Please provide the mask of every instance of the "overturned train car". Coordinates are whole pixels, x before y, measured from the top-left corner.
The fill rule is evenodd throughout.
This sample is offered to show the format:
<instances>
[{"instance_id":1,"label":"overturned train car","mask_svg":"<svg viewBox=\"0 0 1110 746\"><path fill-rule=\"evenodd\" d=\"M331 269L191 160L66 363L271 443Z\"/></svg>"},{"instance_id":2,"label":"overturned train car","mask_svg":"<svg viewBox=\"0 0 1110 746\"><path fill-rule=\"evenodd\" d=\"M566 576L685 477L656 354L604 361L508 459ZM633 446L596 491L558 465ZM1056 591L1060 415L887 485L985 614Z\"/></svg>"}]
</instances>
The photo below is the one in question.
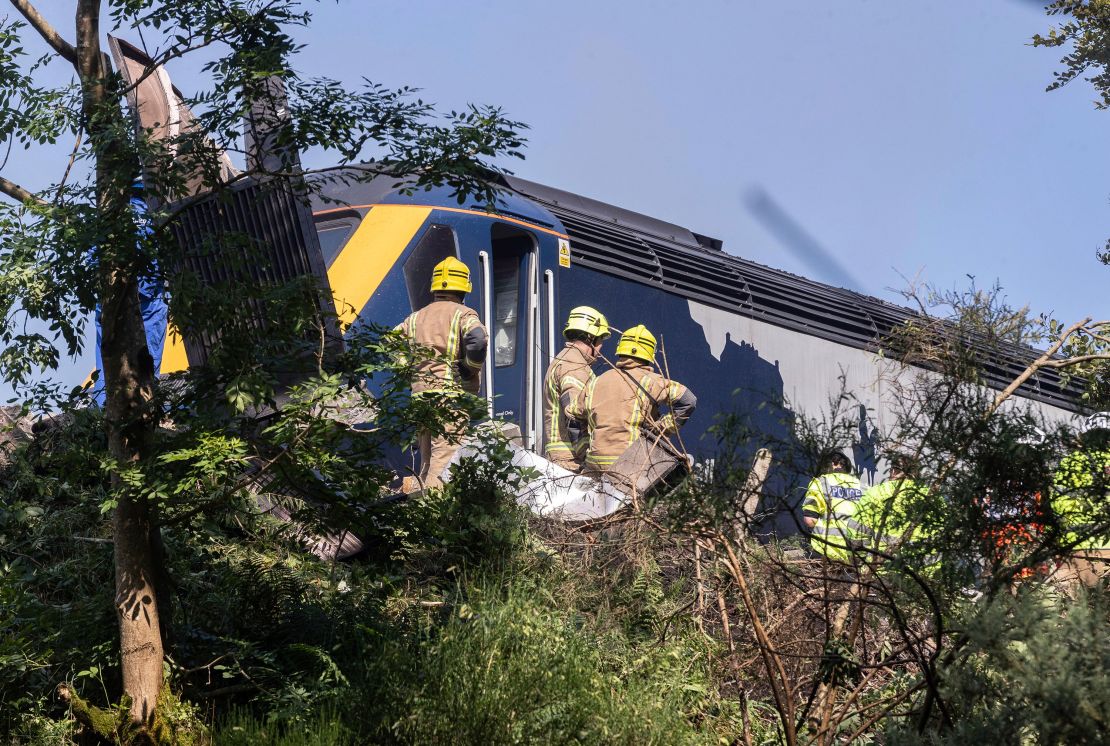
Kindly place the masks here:
<instances>
[{"instance_id":1,"label":"overturned train car","mask_svg":"<svg viewBox=\"0 0 1110 746\"><path fill-rule=\"evenodd\" d=\"M482 386L491 416L519 424L526 447L542 452L542 381L547 364L562 345L561 326L572 306L598 306L618 329L643 323L660 338L660 363L672 377L692 388L699 398L699 409L681 432L684 448L708 465L719 448L712 427L720 414L729 412L773 444L789 443L798 414L818 415L842 389L854 394L858 428L851 454L865 486L884 476L877 436L894 426L894 390L899 380L879 353L879 340L915 313L908 309L756 264L724 252L721 242L669 223L515 177L506 177L495 213L478 204L460 204L444 189L405 195L391 179L326 183L308 214L291 221L276 208L242 220L255 226L284 221L301 262L330 285L344 327L368 322L393 326L431 299L427 281L433 265L453 255L471 267L475 290L466 298L489 329L491 340ZM1078 402L1077 391L1046 371L1020 388L1019 395L1051 420L1071 416ZM989 384L1002 387L1026 367L1034 352L1016 347L992 357ZM186 350L179 339L168 338L162 373L196 362L201 348ZM240 211L255 211L245 199ZM603 353L612 358L612 343Z\"/></svg>"}]
</instances>

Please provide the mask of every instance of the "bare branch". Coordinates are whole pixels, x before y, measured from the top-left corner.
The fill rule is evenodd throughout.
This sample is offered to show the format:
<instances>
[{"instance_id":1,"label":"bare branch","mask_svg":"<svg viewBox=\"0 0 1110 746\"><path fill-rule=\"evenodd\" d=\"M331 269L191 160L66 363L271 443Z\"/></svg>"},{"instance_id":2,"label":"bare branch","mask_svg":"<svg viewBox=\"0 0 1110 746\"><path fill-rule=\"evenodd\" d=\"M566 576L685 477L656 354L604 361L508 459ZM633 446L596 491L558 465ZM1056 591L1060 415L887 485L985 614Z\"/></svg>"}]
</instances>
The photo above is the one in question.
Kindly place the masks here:
<instances>
[{"instance_id":1,"label":"bare branch","mask_svg":"<svg viewBox=\"0 0 1110 746\"><path fill-rule=\"evenodd\" d=\"M25 188L1 176L0 177L0 192L21 203L28 203L45 204L47 203Z\"/></svg>"},{"instance_id":2,"label":"bare branch","mask_svg":"<svg viewBox=\"0 0 1110 746\"><path fill-rule=\"evenodd\" d=\"M63 58L74 65L78 64L76 48L64 39L56 30L39 12L28 0L11 0L12 4L39 33L48 44Z\"/></svg>"},{"instance_id":3,"label":"bare branch","mask_svg":"<svg viewBox=\"0 0 1110 746\"><path fill-rule=\"evenodd\" d=\"M60 201L64 192L65 186L74 164L76 160L83 136L84 128L78 128L74 146L65 171L61 180L58 185L55 199L55 203Z\"/></svg>"},{"instance_id":4,"label":"bare branch","mask_svg":"<svg viewBox=\"0 0 1110 746\"><path fill-rule=\"evenodd\" d=\"M1041 367L1058 369L1076 366L1084 363L1096 361L1106 361L1110 360L1110 353L1099 353L1086 355L1076 356L1064 359L1047 361Z\"/></svg>"},{"instance_id":5,"label":"bare branch","mask_svg":"<svg viewBox=\"0 0 1110 746\"><path fill-rule=\"evenodd\" d=\"M1052 359L1060 350L1068 338L1083 328L1093 320L1090 316L1069 327L1064 331L1053 345L1031 364L1002 391L996 397L994 401L984 414L983 419L987 419L1011 396L1040 369L1044 367L1066 367L1055 365Z\"/></svg>"}]
</instances>

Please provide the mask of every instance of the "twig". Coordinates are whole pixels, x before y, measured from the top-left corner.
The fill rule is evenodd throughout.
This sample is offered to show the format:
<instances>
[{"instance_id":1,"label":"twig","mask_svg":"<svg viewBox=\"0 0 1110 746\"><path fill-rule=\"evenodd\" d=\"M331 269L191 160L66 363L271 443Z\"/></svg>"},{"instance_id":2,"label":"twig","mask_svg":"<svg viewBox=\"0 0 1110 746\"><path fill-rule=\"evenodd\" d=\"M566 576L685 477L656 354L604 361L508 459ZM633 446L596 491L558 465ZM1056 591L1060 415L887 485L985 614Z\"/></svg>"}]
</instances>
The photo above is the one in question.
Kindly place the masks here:
<instances>
[{"instance_id":1,"label":"twig","mask_svg":"<svg viewBox=\"0 0 1110 746\"><path fill-rule=\"evenodd\" d=\"M1083 328L1092 321L1092 317L1087 317L1067 328L1059 337L1037 360L1032 363L1005 388L996 397L993 403L984 413L984 419L988 418L1023 384L1027 381L1042 367L1052 367L1057 368L1066 366L1053 364L1052 358L1056 355L1070 336ZM1093 356L1097 359L1106 359L1106 356Z\"/></svg>"},{"instance_id":2,"label":"twig","mask_svg":"<svg viewBox=\"0 0 1110 746\"><path fill-rule=\"evenodd\" d=\"M776 706L783 727L785 742L790 746L796 743L797 736L794 721L794 705L790 695L791 688L781 658L772 645L760 618L738 559L727 536L719 534L716 541L726 550L726 564L739 589L763 657Z\"/></svg>"},{"instance_id":3,"label":"twig","mask_svg":"<svg viewBox=\"0 0 1110 746\"><path fill-rule=\"evenodd\" d=\"M110 539L92 537L76 536L72 536L74 540L105 544L114 544L114 540Z\"/></svg>"},{"instance_id":4,"label":"twig","mask_svg":"<svg viewBox=\"0 0 1110 746\"><path fill-rule=\"evenodd\" d=\"M65 171L58 185L55 200L56 205L61 199L66 182L74 165L83 136L83 128L79 128L77 132L74 146L72 151Z\"/></svg>"},{"instance_id":5,"label":"twig","mask_svg":"<svg viewBox=\"0 0 1110 746\"><path fill-rule=\"evenodd\" d=\"M200 692L196 696L202 699L209 699L232 694L243 693L256 691L261 688L257 685L250 682L245 684L236 684L204 692Z\"/></svg>"},{"instance_id":6,"label":"twig","mask_svg":"<svg viewBox=\"0 0 1110 746\"><path fill-rule=\"evenodd\" d=\"M697 587L696 604L696 623L699 629L704 632L703 621L703 617L705 610L705 591L702 567L702 552L700 544L696 539L694 543L695 571L695 575Z\"/></svg>"}]
</instances>

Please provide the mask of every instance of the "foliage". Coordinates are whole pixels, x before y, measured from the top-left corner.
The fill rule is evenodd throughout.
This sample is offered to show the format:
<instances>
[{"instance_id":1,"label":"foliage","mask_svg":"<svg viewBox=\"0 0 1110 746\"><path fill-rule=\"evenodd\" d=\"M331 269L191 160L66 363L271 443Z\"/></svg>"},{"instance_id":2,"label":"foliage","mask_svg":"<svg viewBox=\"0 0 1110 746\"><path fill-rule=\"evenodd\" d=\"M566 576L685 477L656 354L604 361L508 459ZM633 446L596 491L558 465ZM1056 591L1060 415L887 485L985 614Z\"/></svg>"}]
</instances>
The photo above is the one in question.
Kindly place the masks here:
<instances>
[{"instance_id":1,"label":"foliage","mask_svg":"<svg viewBox=\"0 0 1110 746\"><path fill-rule=\"evenodd\" d=\"M561 559L523 527L523 515L507 508L506 486L519 478L500 457L460 464L470 496L459 485L416 502L387 504L374 513L381 545L360 562L334 565L306 554L285 524L242 510L195 515L162 531L178 604L172 617L170 682L186 699L216 710L216 743L358 743L375 740L421 743L440 737L480 742L482 733L500 742L702 743L733 732L738 718L734 705L721 696L710 665L713 646L698 635L689 621L672 620L678 589L654 563L611 579L570 555ZM98 591L111 576L110 546L98 541L73 541L73 536L101 538L106 530L96 450L83 443L81 432L96 441L97 423L72 422L46 447L44 441L21 453L9 473L25 508L4 512L5 558L18 570L0 577L5 628L4 655L26 665L5 667L0 682L0 723L27 738L60 728L41 716L64 714L50 694L57 679L66 677L79 695L101 707L117 699L113 610ZM74 466L67 488L40 495L43 482L22 478L63 460Z\"/></svg>"},{"instance_id":2,"label":"foliage","mask_svg":"<svg viewBox=\"0 0 1110 746\"><path fill-rule=\"evenodd\" d=\"M1058 25L1050 28L1047 35L1035 34L1032 40L1034 46L1068 49L1061 61L1064 70L1055 72L1053 81L1046 89L1050 91L1058 89L1091 72L1089 77L1084 78L1094 87L1098 97L1094 103L1099 110L1110 108L1110 4L1104 0L1057 0L1048 4L1046 11L1051 16L1059 16L1064 20ZM1110 264L1110 241L1097 255L1104 264Z\"/></svg>"},{"instance_id":3,"label":"foliage","mask_svg":"<svg viewBox=\"0 0 1110 746\"><path fill-rule=\"evenodd\" d=\"M328 182L391 177L413 190L445 185L457 198L494 202L496 158L520 156L522 126L491 106L440 115L410 89L391 91L367 81L360 89L299 75L293 63L300 46L292 34L312 19L298 0L175 0L74 1L73 27L56 30L29 2L16 5L27 22L0 19L0 137L27 147L73 141L71 157L30 188L1 179L0 190L13 202L0 206L0 373L37 409L79 409L89 403L87 394L33 381L55 370L61 357L81 352L90 317L97 315L106 443L94 461L101 481L80 494L82 508L94 505L113 518L114 584L120 635L129 641L118 662L138 740L181 740L164 727L159 683L175 609L160 547L179 538L169 527L203 538L203 520L228 521L259 506L292 524L289 540L310 545L334 528L374 533L373 508L392 476L383 454L408 442L415 427L437 430L459 407L433 412L382 403L369 393L364 381L391 361L387 334L334 361L338 329L329 293L306 278L277 282L259 247L237 230L216 230L198 247L181 238L181 226L201 195L204 208L219 214L230 200L285 195L302 203ZM170 380L156 380L140 302L168 294L171 325L189 341L206 340L206 365ZM155 104L136 99L143 81L161 80L162 67L187 55L199 60L212 88L169 102L174 122L142 121ZM134 84L110 68L100 47L103 10L114 33L137 34L151 59ZM337 166L314 178L300 167L299 152L311 145L334 154ZM40 86L43 68L66 65L74 82L55 88ZM74 705L74 713L89 726L101 713ZM329 665L314 648L287 651ZM195 266L199 255L213 255L207 276ZM36 59L27 49L43 42L51 53ZM401 421L375 420L378 412ZM227 154L246 156L237 165Z\"/></svg>"},{"instance_id":4,"label":"foliage","mask_svg":"<svg viewBox=\"0 0 1110 746\"><path fill-rule=\"evenodd\" d=\"M919 734L905 724L891 721L887 735L892 744L962 744L989 740L1005 743L1068 744L1103 743L1110 737L1107 667L1110 657L1110 646L1106 632L1110 617L1104 592L1083 593L1077 601L1056 597L1039 588L1029 588L1013 597L1000 597L966 615L967 652L962 666L949 668L942 684L944 695L954 709L952 726Z\"/></svg>"},{"instance_id":5,"label":"foliage","mask_svg":"<svg viewBox=\"0 0 1110 746\"><path fill-rule=\"evenodd\" d=\"M621 637L596 638L575 625L573 616L559 610L559 601L544 590L524 587L487 589L477 588L433 637L421 645L419 679L399 685L406 692L392 730L403 742L522 743L690 743L716 739L691 727L687 718L705 707L711 685L705 669L705 651L690 637L653 649L641 649L637 657Z\"/></svg>"}]
</instances>

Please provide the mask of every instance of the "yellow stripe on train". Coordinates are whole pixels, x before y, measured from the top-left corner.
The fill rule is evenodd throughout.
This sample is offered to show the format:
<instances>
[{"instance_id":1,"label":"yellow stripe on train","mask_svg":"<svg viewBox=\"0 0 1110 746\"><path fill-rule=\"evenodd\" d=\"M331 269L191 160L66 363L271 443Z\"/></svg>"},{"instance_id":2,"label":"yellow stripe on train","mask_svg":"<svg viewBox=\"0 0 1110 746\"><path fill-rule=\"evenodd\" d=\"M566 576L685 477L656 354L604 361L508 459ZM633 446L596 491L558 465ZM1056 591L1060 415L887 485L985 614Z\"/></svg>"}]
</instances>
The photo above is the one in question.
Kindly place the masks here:
<instances>
[{"instance_id":1,"label":"yellow stripe on train","mask_svg":"<svg viewBox=\"0 0 1110 746\"><path fill-rule=\"evenodd\" d=\"M338 317L342 328L346 328L358 318L359 313L369 300L432 211L432 207L420 207L408 205L377 205L368 212L328 270L328 279L334 295Z\"/></svg>"},{"instance_id":2,"label":"yellow stripe on train","mask_svg":"<svg viewBox=\"0 0 1110 746\"><path fill-rule=\"evenodd\" d=\"M372 207L328 270L328 280L334 295L337 313L342 329L352 324L432 211L430 207L385 204ZM188 362L184 340L171 323L166 330L160 373L166 374L187 370Z\"/></svg>"}]
</instances>

